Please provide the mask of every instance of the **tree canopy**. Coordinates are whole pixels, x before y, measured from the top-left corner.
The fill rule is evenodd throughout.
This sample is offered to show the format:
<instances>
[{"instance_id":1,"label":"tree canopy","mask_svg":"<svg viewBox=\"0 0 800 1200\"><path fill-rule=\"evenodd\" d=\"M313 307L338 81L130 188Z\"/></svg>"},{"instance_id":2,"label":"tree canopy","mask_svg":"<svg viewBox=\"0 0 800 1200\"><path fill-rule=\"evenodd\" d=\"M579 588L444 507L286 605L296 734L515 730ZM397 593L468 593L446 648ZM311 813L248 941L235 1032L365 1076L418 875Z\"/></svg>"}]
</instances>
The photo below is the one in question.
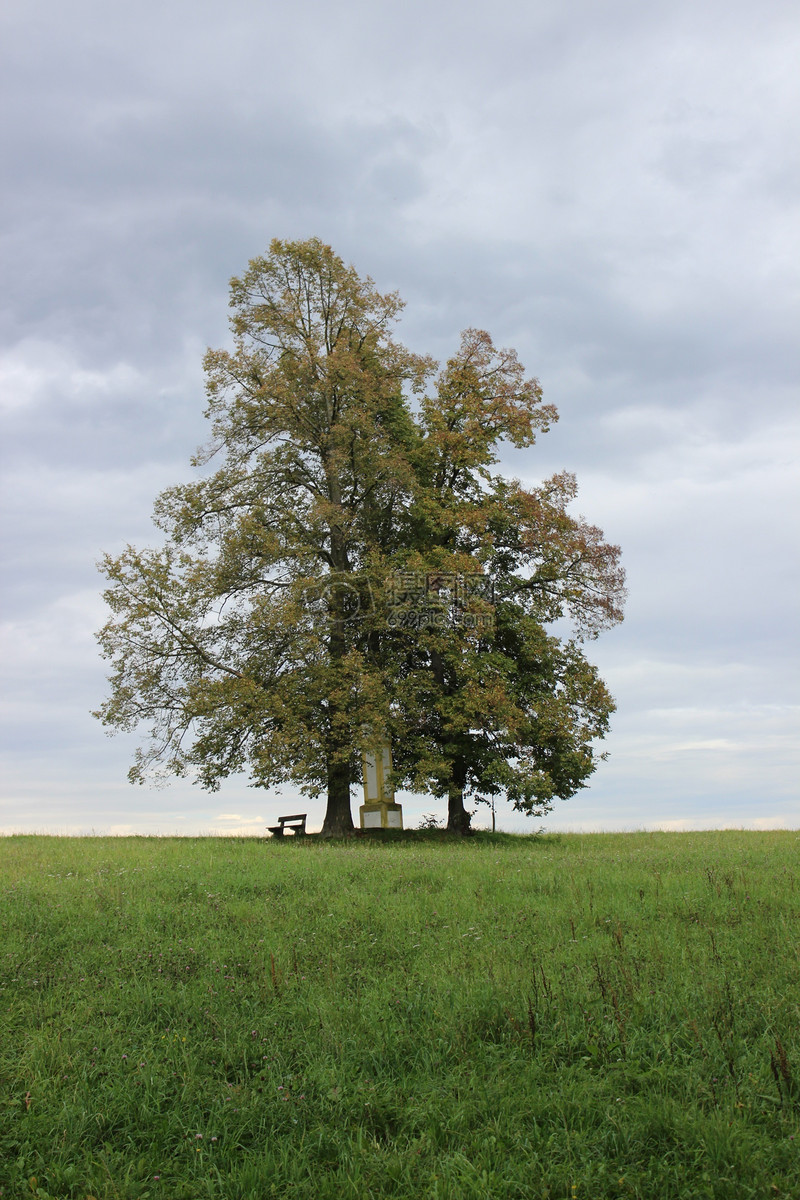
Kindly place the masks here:
<instances>
[{"instance_id":1,"label":"tree canopy","mask_svg":"<svg viewBox=\"0 0 800 1200\"><path fill-rule=\"evenodd\" d=\"M230 285L232 349L207 351L205 365L211 438L193 462L207 470L198 480L164 491L154 506L163 544L103 559L110 618L97 637L111 665L110 695L97 714L113 730L150 725L149 741L138 752L129 777L140 782L156 773L188 774L212 790L230 773L245 770L259 787L292 782L310 794L327 793L324 834L343 834L352 829L350 790L361 774L361 751L391 737L395 781L447 797L450 828L469 828L465 799L506 795L519 810L538 813L582 786L597 764L594 741L606 732L613 701L577 642L620 620L624 588L618 548L606 544L600 531L568 513L577 485L563 473L530 490L494 471L501 442L529 447L557 416L511 350L497 350L486 332L468 329L445 367L407 350L393 335L401 304L396 294L382 295L320 241L276 242ZM546 629L562 616L572 619L575 637L564 641Z\"/></svg>"}]
</instances>

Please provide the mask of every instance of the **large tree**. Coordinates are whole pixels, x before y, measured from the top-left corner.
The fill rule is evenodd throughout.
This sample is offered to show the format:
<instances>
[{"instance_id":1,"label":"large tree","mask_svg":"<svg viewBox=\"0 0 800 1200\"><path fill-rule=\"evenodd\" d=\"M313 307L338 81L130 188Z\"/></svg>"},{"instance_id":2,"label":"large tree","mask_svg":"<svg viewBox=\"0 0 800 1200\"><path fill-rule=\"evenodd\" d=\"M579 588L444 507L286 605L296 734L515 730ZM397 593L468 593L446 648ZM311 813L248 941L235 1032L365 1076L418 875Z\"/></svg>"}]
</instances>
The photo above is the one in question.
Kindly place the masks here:
<instances>
[{"instance_id":1,"label":"large tree","mask_svg":"<svg viewBox=\"0 0 800 1200\"><path fill-rule=\"evenodd\" d=\"M319 241L278 243L231 284L233 349L207 352L205 364L212 439L195 461L208 469L198 481L163 492L154 511L164 544L104 559L111 616L98 638L112 665L111 694L97 714L114 729L150 723L151 735L129 774L137 782L155 772L188 773L212 790L233 771L246 770L258 786L293 782L309 793L328 793L323 833L336 836L351 830L350 789L360 774L361 750L392 737L396 779L447 797L449 828L464 832L470 824L464 797L484 799L503 793L522 811L540 811L579 788L597 764L592 742L604 734L613 702L574 641L563 642L545 630L556 618L572 616L579 637L621 618L622 580L616 547L606 546L599 531L568 515L575 480L564 474L528 490L493 471L502 441L524 448L557 417L511 351L497 351L486 333L466 331L459 351L436 376L430 360L411 354L391 336L401 301L379 293ZM400 579L422 581L427 615L412 626L398 620Z\"/></svg>"},{"instance_id":2,"label":"large tree","mask_svg":"<svg viewBox=\"0 0 800 1200\"><path fill-rule=\"evenodd\" d=\"M291 780L310 792L327 791L326 835L351 830L350 789L373 710L386 710L379 677L370 662L360 613L370 615L370 562L395 525L395 512L411 486L409 449L417 436L406 397L429 373L430 363L407 352L390 334L401 304L396 295L383 295L316 239L298 243L272 242L269 256L251 261L247 273L231 282L233 350L208 351L205 362L212 439L195 464L220 464L197 482L167 490L156 502L155 519L167 540L156 550L129 549L102 564L111 585L104 595L113 615L98 635L104 655L112 660L111 695L98 713L109 726L126 729L150 721L151 737L129 774L140 782L155 767L177 774L191 772L209 789L233 771L244 769L263 787Z\"/></svg>"},{"instance_id":3,"label":"large tree","mask_svg":"<svg viewBox=\"0 0 800 1200\"><path fill-rule=\"evenodd\" d=\"M615 704L578 644L622 619L624 580L617 547L606 543L600 530L567 511L577 492L574 476L564 472L531 489L496 472L500 444L529 447L557 416L553 407L542 405L539 381L527 377L513 350L496 350L488 333L467 329L458 352L440 372L431 395L423 397L419 419L422 436L414 451L417 486L409 512L411 534L405 548L406 580L426 583L424 600L411 592L404 598L408 619L393 640L398 672L395 693L398 767L414 786L448 798L448 829L465 832L471 820L464 801L468 793L481 802L503 793L517 810L539 815L583 786L598 763L594 742L604 736ZM567 619L573 634L566 641L546 632L548 625Z\"/></svg>"}]
</instances>

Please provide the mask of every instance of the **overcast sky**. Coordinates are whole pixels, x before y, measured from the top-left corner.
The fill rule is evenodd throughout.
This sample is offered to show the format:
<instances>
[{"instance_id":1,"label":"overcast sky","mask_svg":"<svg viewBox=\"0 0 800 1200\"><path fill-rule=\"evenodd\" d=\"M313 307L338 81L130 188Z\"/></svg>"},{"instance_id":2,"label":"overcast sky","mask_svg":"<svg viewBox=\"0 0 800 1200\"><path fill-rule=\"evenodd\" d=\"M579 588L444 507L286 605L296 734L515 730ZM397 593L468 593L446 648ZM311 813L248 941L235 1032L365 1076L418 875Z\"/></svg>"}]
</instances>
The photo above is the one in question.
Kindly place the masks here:
<instances>
[{"instance_id":1,"label":"overcast sky","mask_svg":"<svg viewBox=\"0 0 800 1200\"><path fill-rule=\"evenodd\" d=\"M630 593L626 622L588 648L619 703L604 762L586 789L537 822L498 808L501 829L800 827L798 729L798 450L800 31L796 3L678 0L666 5L588 0L355 2L96 3L16 0L0 14L3 167L0 316L0 397L3 425L3 733L0 832L257 832L299 801L231 781L214 795L181 782L159 791L131 787L125 778L136 738L109 738L89 713L107 692L93 633L105 619L95 562L103 552L157 541L149 513L158 490L191 476L190 455L206 437L201 357L205 347L227 344L227 281L275 238L321 237L358 270L407 301L399 335L413 350L446 358L466 325L487 328L498 344L514 346L560 412L560 423L531 450L506 455L505 469L533 483L562 468L579 477L579 511L622 546ZM431 798L403 796L407 825L440 808ZM322 799L302 803L314 828L325 810Z\"/></svg>"}]
</instances>

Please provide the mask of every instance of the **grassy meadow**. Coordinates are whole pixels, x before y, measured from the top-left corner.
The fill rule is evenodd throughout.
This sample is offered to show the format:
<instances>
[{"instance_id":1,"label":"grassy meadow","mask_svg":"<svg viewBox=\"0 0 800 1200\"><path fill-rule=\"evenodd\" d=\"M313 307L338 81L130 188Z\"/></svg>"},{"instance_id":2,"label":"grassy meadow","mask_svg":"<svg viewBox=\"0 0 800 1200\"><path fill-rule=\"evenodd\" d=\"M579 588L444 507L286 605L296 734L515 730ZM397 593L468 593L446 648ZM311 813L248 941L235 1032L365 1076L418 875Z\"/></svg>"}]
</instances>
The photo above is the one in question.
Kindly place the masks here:
<instances>
[{"instance_id":1,"label":"grassy meadow","mask_svg":"<svg viewBox=\"0 0 800 1200\"><path fill-rule=\"evenodd\" d=\"M0 1196L79 1200L263 1200L274 1197L320 1200L534 1200L800 1197L800 833L719 833L520 836L482 834L459 842L434 833L323 843L314 838L291 840L6 837L0 840Z\"/></svg>"}]
</instances>

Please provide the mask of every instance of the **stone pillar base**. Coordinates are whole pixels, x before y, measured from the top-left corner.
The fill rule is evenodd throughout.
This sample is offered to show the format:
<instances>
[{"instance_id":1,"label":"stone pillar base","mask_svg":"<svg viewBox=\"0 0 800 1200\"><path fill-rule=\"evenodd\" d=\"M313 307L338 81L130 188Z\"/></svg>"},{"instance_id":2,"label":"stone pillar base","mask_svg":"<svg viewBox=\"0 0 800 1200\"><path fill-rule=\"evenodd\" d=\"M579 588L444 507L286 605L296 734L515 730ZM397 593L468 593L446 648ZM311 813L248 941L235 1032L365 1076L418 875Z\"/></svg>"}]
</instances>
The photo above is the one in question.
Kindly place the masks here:
<instances>
[{"instance_id":1,"label":"stone pillar base","mask_svg":"<svg viewBox=\"0 0 800 1200\"><path fill-rule=\"evenodd\" d=\"M403 829L402 805L394 803L370 803L360 806L359 812L361 829Z\"/></svg>"}]
</instances>

